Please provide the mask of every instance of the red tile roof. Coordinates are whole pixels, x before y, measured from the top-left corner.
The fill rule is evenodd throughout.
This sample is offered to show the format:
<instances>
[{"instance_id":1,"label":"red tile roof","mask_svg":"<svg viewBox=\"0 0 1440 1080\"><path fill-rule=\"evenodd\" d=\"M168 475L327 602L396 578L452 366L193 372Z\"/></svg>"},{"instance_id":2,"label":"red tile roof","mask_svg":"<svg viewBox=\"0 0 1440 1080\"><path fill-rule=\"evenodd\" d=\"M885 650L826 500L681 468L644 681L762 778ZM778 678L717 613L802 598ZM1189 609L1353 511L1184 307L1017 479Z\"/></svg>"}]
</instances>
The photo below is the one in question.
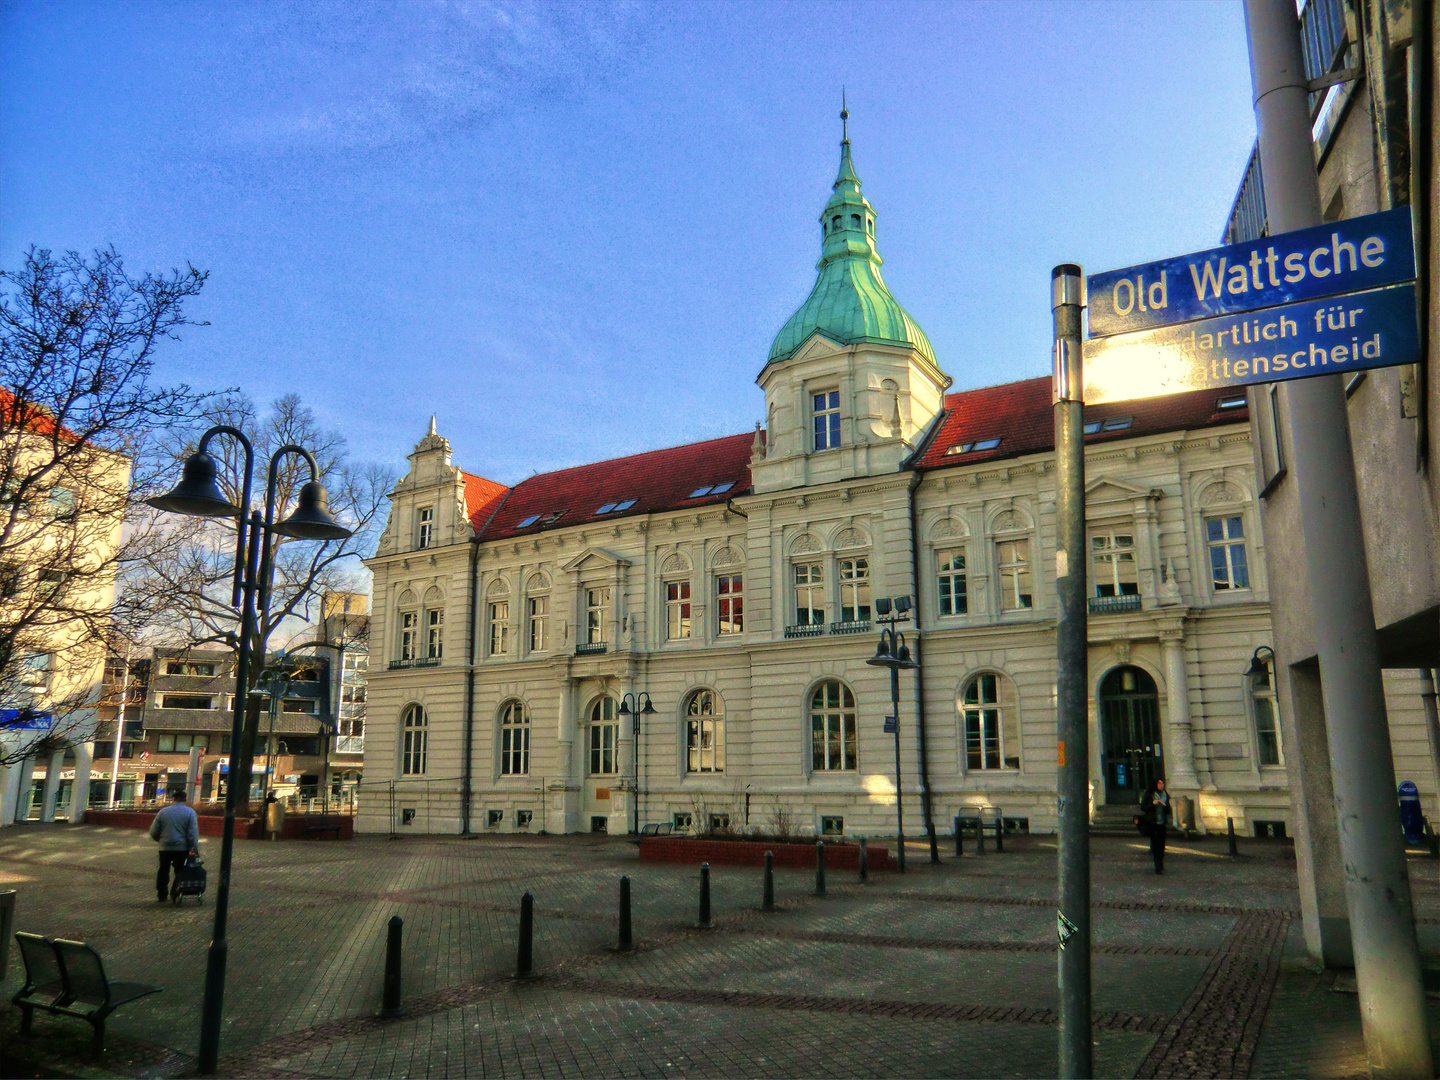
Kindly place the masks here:
<instances>
[{"instance_id":1,"label":"red tile roof","mask_svg":"<svg viewBox=\"0 0 1440 1080\"><path fill-rule=\"evenodd\" d=\"M42 405L32 402L22 404L12 391L0 387L0 429L7 429L13 426L23 427L30 432L48 436L58 434L59 438L66 441L73 441L78 437L67 428L58 426L52 413Z\"/></svg>"},{"instance_id":2,"label":"red tile roof","mask_svg":"<svg viewBox=\"0 0 1440 1080\"><path fill-rule=\"evenodd\" d=\"M754 433L740 434L531 476L507 491L497 512L471 513L471 521L484 540L530 535L547 529L663 511L680 510L720 504L747 491L751 485L749 463ZM622 511L598 515L600 506L634 499L634 505ZM690 498L693 490L730 483L726 492ZM538 514L537 522L521 529L518 523ZM471 479L466 476L467 503ZM547 521L548 515L559 513L560 517Z\"/></svg>"},{"instance_id":3,"label":"red tile roof","mask_svg":"<svg viewBox=\"0 0 1440 1080\"><path fill-rule=\"evenodd\" d=\"M509 490L505 485L462 471L464 482L464 493L467 515L473 526L478 528L484 525Z\"/></svg>"},{"instance_id":4,"label":"red tile roof","mask_svg":"<svg viewBox=\"0 0 1440 1080\"><path fill-rule=\"evenodd\" d=\"M946 412L929 440L911 464L917 469L929 469L967 465L1054 450L1054 428L1050 377L1046 376L946 395ZM1084 408L1086 422L1131 418L1133 422L1127 427L1086 436L1086 444L1091 444L1169 432L1248 422L1248 411L1244 406L1223 411L1217 409L1219 400L1245 397L1242 389L1196 391L1130 402L1109 403ZM995 448L947 455L953 446L999 438Z\"/></svg>"}]
</instances>

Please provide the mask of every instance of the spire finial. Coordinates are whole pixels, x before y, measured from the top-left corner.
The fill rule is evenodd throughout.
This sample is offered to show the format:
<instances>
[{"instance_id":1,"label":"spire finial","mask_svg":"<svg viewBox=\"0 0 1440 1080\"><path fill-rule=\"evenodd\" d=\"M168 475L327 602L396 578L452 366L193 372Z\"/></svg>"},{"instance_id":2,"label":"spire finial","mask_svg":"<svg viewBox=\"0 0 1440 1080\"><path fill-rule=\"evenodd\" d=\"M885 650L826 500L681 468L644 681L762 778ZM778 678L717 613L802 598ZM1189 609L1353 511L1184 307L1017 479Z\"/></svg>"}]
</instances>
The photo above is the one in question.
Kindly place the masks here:
<instances>
[{"instance_id":1,"label":"spire finial","mask_svg":"<svg viewBox=\"0 0 1440 1080\"><path fill-rule=\"evenodd\" d=\"M842 85L842 110L840 116L842 120L842 141L848 142L848 120L849 114L846 99L846 90Z\"/></svg>"},{"instance_id":2,"label":"spire finial","mask_svg":"<svg viewBox=\"0 0 1440 1080\"><path fill-rule=\"evenodd\" d=\"M436 419L435 415L432 414L429 423L428 436L434 436L437 434Z\"/></svg>"}]
</instances>

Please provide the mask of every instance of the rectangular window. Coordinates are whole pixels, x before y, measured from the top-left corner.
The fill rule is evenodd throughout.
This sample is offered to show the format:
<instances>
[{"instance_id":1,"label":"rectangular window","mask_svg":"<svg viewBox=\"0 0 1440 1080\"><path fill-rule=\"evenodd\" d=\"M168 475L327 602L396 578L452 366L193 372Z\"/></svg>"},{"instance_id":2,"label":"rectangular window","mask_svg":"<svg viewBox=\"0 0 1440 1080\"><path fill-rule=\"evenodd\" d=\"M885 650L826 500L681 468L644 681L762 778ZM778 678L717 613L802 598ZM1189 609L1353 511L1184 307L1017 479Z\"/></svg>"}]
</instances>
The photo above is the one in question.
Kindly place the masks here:
<instances>
[{"instance_id":1,"label":"rectangular window","mask_svg":"<svg viewBox=\"0 0 1440 1080\"><path fill-rule=\"evenodd\" d=\"M842 816L822 816L821 821L821 834L825 836L843 836L844 832L844 820Z\"/></svg>"},{"instance_id":2,"label":"rectangular window","mask_svg":"<svg viewBox=\"0 0 1440 1080\"><path fill-rule=\"evenodd\" d=\"M490 602L488 606L489 626L489 652L492 656L508 654L509 608L509 601Z\"/></svg>"},{"instance_id":3,"label":"rectangular window","mask_svg":"<svg viewBox=\"0 0 1440 1080\"><path fill-rule=\"evenodd\" d=\"M417 534L416 547L421 549L431 547L433 543L434 511L432 507L424 507L417 510Z\"/></svg>"},{"instance_id":4,"label":"rectangular window","mask_svg":"<svg viewBox=\"0 0 1440 1080\"><path fill-rule=\"evenodd\" d=\"M1093 533L1091 537L1094 591L1096 597L1109 597L1138 594L1138 575L1133 534L1111 531Z\"/></svg>"},{"instance_id":5,"label":"rectangular window","mask_svg":"<svg viewBox=\"0 0 1440 1080\"><path fill-rule=\"evenodd\" d=\"M968 602L965 553L963 549L937 552L937 578L939 601L939 612L940 616L967 614Z\"/></svg>"},{"instance_id":6,"label":"rectangular window","mask_svg":"<svg viewBox=\"0 0 1440 1080\"><path fill-rule=\"evenodd\" d=\"M717 707L717 698L711 691L701 690L693 696L687 709L687 771L693 773L710 773L723 772L725 768L724 733L723 713Z\"/></svg>"},{"instance_id":7,"label":"rectangular window","mask_svg":"<svg viewBox=\"0 0 1440 1080\"><path fill-rule=\"evenodd\" d=\"M1212 571L1212 586L1215 591L1229 591L1250 588L1242 519L1238 516L1207 519L1205 523Z\"/></svg>"},{"instance_id":8,"label":"rectangular window","mask_svg":"<svg viewBox=\"0 0 1440 1080\"><path fill-rule=\"evenodd\" d=\"M846 622L868 621L871 617L870 584L867 559L840 559L839 564L841 621Z\"/></svg>"},{"instance_id":9,"label":"rectangular window","mask_svg":"<svg viewBox=\"0 0 1440 1080\"><path fill-rule=\"evenodd\" d=\"M210 710L214 708L214 698L209 695L196 695L164 694L161 698L161 709Z\"/></svg>"},{"instance_id":10,"label":"rectangular window","mask_svg":"<svg viewBox=\"0 0 1440 1080\"><path fill-rule=\"evenodd\" d=\"M427 629L427 658L438 660L443 657L443 629L444 613L440 610L433 609L426 612Z\"/></svg>"},{"instance_id":11,"label":"rectangular window","mask_svg":"<svg viewBox=\"0 0 1440 1080\"><path fill-rule=\"evenodd\" d=\"M167 662L165 675L172 676L213 677L216 673L216 664L211 662L183 661L172 660Z\"/></svg>"},{"instance_id":12,"label":"rectangular window","mask_svg":"<svg viewBox=\"0 0 1440 1080\"><path fill-rule=\"evenodd\" d=\"M590 725L590 775L612 775L617 772L619 723L602 723Z\"/></svg>"},{"instance_id":13,"label":"rectangular window","mask_svg":"<svg viewBox=\"0 0 1440 1080\"><path fill-rule=\"evenodd\" d=\"M50 508L55 520L60 521L66 521L73 520L76 515L76 497L73 491L59 486L52 488L49 496Z\"/></svg>"},{"instance_id":14,"label":"rectangular window","mask_svg":"<svg viewBox=\"0 0 1440 1080\"><path fill-rule=\"evenodd\" d=\"M1280 428L1280 384L1272 384L1267 387L1255 387L1257 407L1256 425L1260 434L1259 444L1262 494L1268 493L1287 471Z\"/></svg>"},{"instance_id":15,"label":"rectangular window","mask_svg":"<svg viewBox=\"0 0 1440 1080\"><path fill-rule=\"evenodd\" d=\"M295 713L315 715L317 712L318 702L312 699L295 699L293 700L282 700L281 704L283 713Z\"/></svg>"},{"instance_id":16,"label":"rectangular window","mask_svg":"<svg viewBox=\"0 0 1440 1080\"><path fill-rule=\"evenodd\" d=\"M192 735L188 734L162 734L157 736L156 751L163 753L175 752L182 753L188 753L192 747L199 747L203 752L208 750L209 736L205 734Z\"/></svg>"},{"instance_id":17,"label":"rectangular window","mask_svg":"<svg viewBox=\"0 0 1440 1080\"><path fill-rule=\"evenodd\" d=\"M1270 664L1266 663L1262 672L1251 677L1251 689L1258 750L1258 761L1261 766L1279 766L1282 762L1280 730L1278 724L1275 689L1273 685Z\"/></svg>"},{"instance_id":18,"label":"rectangular window","mask_svg":"<svg viewBox=\"0 0 1440 1080\"><path fill-rule=\"evenodd\" d=\"M825 608L823 566L818 564L802 564L794 566L796 614L796 625L823 625L825 618Z\"/></svg>"},{"instance_id":19,"label":"rectangular window","mask_svg":"<svg viewBox=\"0 0 1440 1080\"><path fill-rule=\"evenodd\" d=\"M814 693L811 705L812 735L812 763L814 771L856 770L858 765L856 717L854 696L848 687L833 679L820 684Z\"/></svg>"},{"instance_id":20,"label":"rectangular window","mask_svg":"<svg viewBox=\"0 0 1440 1080\"><path fill-rule=\"evenodd\" d=\"M691 585L690 581L666 582L666 604L667 638L672 640L691 637L691 604L690 599Z\"/></svg>"},{"instance_id":21,"label":"rectangular window","mask_svg":"<svg viewBox=\"0 0 1440 1080\"><path fill-rule=\"evenodd\" d=\"M533 652L546 650L547 646L547 635L549 596L535 596L527 599L528 630L529 650Z\"/></svg>"},{"instance_id":22,"label":"rectangular window","mask_svg":"<svg viewBox=\"0 0 1440 1080\"><path fill-rule=\"evenodd\" d=\"M814 449L818 451L838 447L840 443L840 414L838 390L831 390L812 394L812 408L814 439Z\"/></svg>"},{"instance_id":23,"label":"rectangular window","mask_svg":"<svg viewBox=\"0 0 1440 1080\"><path fill-rule=\"evenodd\" d=\"M524 723L502 725L502 775L527 775L529 771L530 735L529 725Z\"/></svg>"},{"instance_id":24,"label":"rectangular window","mask_svg":"<svg viewBox=\"0 0 1440 1080\"><path fill-rule=\"evenodd\" d=\"M1020 763L1018 704L1012 687L1004 678L992 673L981 673L966 685L961 706L964 724L967 766L971 770L1019 769Z\"/></svg>"},{"instance_id":25,"label":"rectangular window","mask_svg":"<svg viewBox=\"0 0 1440 1080\"><path fill-rule=\"evenodd\" d=\"M400 660L405 661L412 661L417 658L418 634L418 612L402 612L401 622Z\"/></svg>"},{"instance_id":26,"label":"rectangular window","mask_svg":"<svg viewBox=\"0 0 1440 1080\"><path fill-rule=\"evenodd\" d=\"M692 814L685 812L674 812L672 815L672 830L676 832L686 832L690 830L692 826Z\"/></svg>"},{"instance_id":27,"label":"rectangular window","mask_svg":"<svg viewBox=\"0 0 1440 1080\"><path fill-rule=\"evenodd\" d=\"M1028 539L997 542L996 546L1001 588L1001 611L1011 611L1030 609L1033 603Z\"/></svg>"},{"instance_id":28,"label":"rectangular window","mask_svg":"<svg viewBox=\"0 0 1440 1080\"><path fill-rule=\"evenodd\" d=\"M603 644L608 642L608 611L610 604L610 588L593 588L586 590L586 642L590 644Z\"/></svg>"},{"instance_id":29,"label":"rectangular window","mask_svg":"<svg viewBox=\"0 0 1440 1080\"><path fill-rule=\"evenodd\" d=\"M717 576L718 633L722 635L729 634L737 634L743 632L743 576L739 574Z\"/></svg>"},{"instance_id":30,"label":"rectangular window","mask_svg":"<svg viewBox=\"0 0 1440 1080\"><path fill-rule=\"evenodd\" d=\"M533 821L533 811L529 810L517 810L515 814L515 820L516 828L529 828Z\"/></svg>"}]
</instances>

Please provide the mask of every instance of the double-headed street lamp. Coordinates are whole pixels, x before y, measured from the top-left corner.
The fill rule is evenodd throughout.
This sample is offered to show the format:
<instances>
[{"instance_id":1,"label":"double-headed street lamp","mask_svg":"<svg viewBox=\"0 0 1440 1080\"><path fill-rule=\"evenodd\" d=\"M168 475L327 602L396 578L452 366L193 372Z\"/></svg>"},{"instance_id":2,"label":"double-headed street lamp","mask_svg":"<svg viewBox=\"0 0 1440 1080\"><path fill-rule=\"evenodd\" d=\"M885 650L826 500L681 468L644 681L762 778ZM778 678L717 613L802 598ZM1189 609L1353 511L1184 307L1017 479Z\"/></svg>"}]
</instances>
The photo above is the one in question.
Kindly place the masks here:
<instances>
[{"instance_id":1,"label":"double-headed street lamp","mask_svg":"<svg viewBox=\"0 0 1440 1080\"><path fill-rule=\"evenodd\" d=\"M619 716L632 716L632 747L633 767L632 780L634 787L631 800L633 825L631 831L638 834L640 829L639 818L639 740L641 729L641 715L654 715L656 712L648 692L641 691L637 694L627 693L623 696L619 709Z\"/></svg>"},{"instance_id":2,"label":"double-headed street lamp","mask_svg":"<svg viewBox=\"0 0 1440 1080\"><path fill-rule=\"evenodd\" d=\"M213 938L209 949L201 1018L199 1072L211 1073L217 1070L228 946L225 935L237 805L242 795L235 780L250 771L235 769L243 738L252 644L258 623L268 611L273 570L272 534L317 541L343 540L352 534L330 515L325 488L319 483L317 462L309 451L292 443L281 447L269 459L264 516L250 507L255 450L242 431L224 424L206 430L195 452L185 461L180 482L167 494L146 501L161 511L196 517L233 517L238 519L231 606L239 609L240 620L231 739L231 776L226 795L220 873L216 897ZM224 433L241 443L245 456L241 504L231 503L216 480L216 462L206 451L211 438ZM303 457L309 465L310 479L300 488L294 512L280 523L275 521L278 464L284 457L294 454ZM249 802L248 784L242 796Z\"/></svg>"},{"instance_id":3,"label":"double-headed street lamp","mask_svg":"<svg viewBox=\"0 0 1440 1080\"><path fill-rule=\"evenodd\" d=\"M894 735L895 757L895 781L897 808L897 859L899 872L905 872L905 840L903 830L903 808L901 788L901 754L899 730L899 669L917 669L921 666L912 657L903 635L895 630L895 623L909 619L910 597L904 596L892 599L876 598L875 605L878 621L890 624L881 632L876 654L866 662L869 666L888 667L890 671L892 714L887 720L887 727Z\"/></svg>"}]
</instances>

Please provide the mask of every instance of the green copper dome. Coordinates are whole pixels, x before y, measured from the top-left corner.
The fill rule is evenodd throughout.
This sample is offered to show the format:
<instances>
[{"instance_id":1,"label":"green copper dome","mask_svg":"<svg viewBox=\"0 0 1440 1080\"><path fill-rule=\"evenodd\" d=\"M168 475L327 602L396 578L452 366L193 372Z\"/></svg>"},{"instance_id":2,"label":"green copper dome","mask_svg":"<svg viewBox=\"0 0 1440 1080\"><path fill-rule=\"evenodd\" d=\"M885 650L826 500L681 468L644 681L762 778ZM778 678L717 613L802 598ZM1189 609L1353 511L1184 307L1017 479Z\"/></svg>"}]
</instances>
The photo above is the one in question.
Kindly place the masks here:
<instances>
[{"instance_id":1,"label":"green copper dome","mask_svg":"<svg viewBox=\"0 0 1440 1080\"><path fill-rule=\"evenodd\" d=\"M823 242L817 280L808 298L782 328L773 343L767 364L789 358L816 332L842 344L872 342L915 348L932 363L936 362L929 339L895 299L881 277L882 260L874 245L874 210L860 192L861 182L852 165L848 129L842 143L839 173L821 218Z\"/></svg>"}]
</instances>

